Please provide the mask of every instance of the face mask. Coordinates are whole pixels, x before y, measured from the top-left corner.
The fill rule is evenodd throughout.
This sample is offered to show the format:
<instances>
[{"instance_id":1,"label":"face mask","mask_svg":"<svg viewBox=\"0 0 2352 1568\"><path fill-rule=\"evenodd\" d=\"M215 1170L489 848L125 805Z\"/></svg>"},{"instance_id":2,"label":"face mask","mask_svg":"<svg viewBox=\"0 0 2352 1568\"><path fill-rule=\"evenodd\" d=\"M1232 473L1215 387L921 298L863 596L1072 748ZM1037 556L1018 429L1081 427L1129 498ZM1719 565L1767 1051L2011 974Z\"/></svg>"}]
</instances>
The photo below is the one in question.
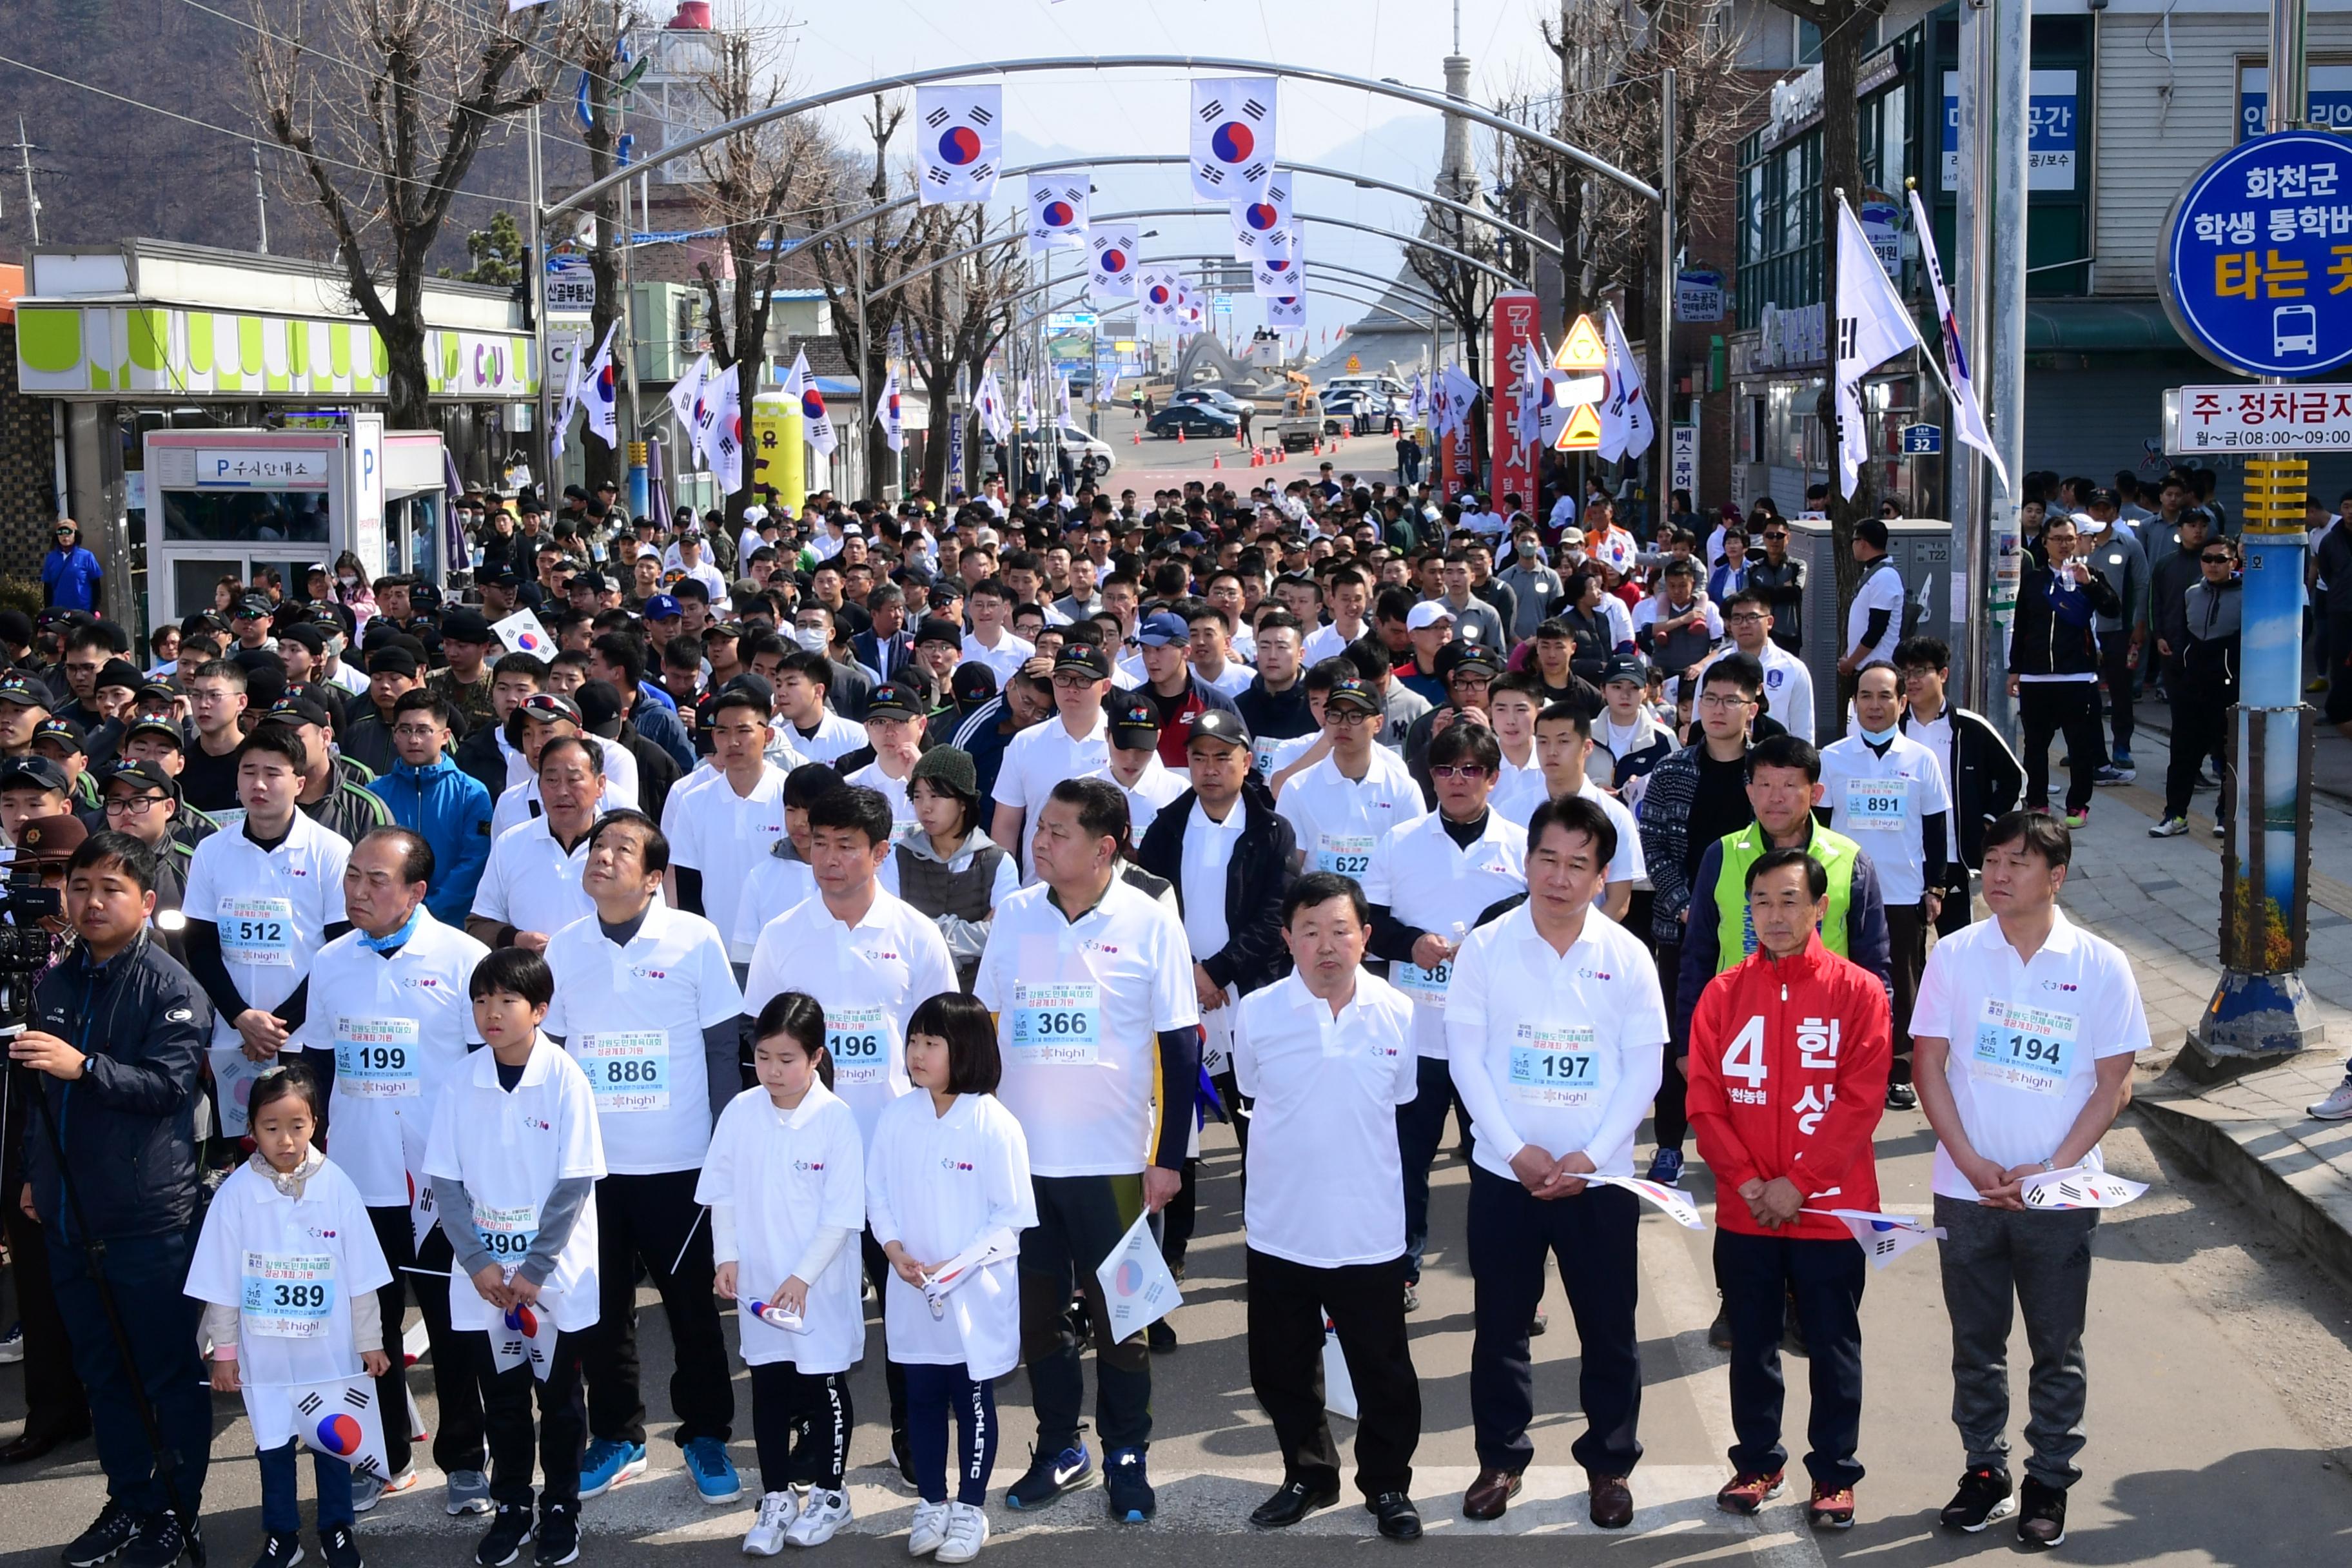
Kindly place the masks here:
<instances>
[{"instance_id":1,"label":"face mask","mask_svg":"<svg viewBox=\"0 0 2352 1568\"><path fill-rule=\"evenodd\" d=\"M347 575L339 575L338 582L343 587L347 589L356 586L356 576Z\"/></svg>"},{"instance_id":2,"label":"face mask","mask_svg":"<svg viewBox=\"0 0 2352 1568\"><path fill-rule=\"evenodd\" d=\"M1524 556L1533 556L1537 554L1538 550L1538 542L1531 540L1521 540L1517 546L1518 553Z\"/></svg>"},{"instance_id":3,"label":"face mask","mask_svg":"<svg viewBox=\"0 0 2352 1568\"><path fill-rule=\"evenodd\" d=\"M822 628L811 627L795 628L794 637L799 646L806 651L822 654L828 650L829 641L827 635Z\"/></svg>"},{"instance_id":4,"label":"face mask","mask_svg":"<svg viewBox=\"0 0 2352 1568\"><path fill-rule=\"evenodd\" d=\"M1860 726L1857 721L1857 727L1860 732L1866 741L1874 745L1885 745L1890 742L1897 732L1897 728L1891 727L1883 731L1873 731Z\"/></svg>"}]
</instances>

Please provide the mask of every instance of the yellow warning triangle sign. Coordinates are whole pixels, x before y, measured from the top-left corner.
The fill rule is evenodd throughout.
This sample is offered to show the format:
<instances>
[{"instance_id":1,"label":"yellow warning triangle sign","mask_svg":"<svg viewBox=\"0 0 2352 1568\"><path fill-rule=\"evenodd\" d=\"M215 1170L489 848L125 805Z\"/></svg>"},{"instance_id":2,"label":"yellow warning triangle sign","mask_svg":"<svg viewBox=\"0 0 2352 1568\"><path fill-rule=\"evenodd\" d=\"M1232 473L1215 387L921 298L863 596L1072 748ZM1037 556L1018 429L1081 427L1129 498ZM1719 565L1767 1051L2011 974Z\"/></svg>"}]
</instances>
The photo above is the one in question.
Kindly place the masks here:
<instances>
[{"instance_id":1,"label":"yellow warning triangle sign","mask_svg":"<svg viewBox=\"0 0 2352 1568\"><path fill-rule=\"evenodd\" d=\"M1556 361L1557 368L1570 370L1601 369L1606 364L1606 350L1601 335L1591 315L1580 315L1572 325L1559 352Z\"/></svg>"},{"instance_id":2,"label":"yellow warning triangle sign","mask_svg":"<svg viewBox=\"0 0 2352 1568\"><path fill-rule=\"evenodd\" d=\"M1596 408L1592 404L1576 405L1570 412L1559 448L1562 450L1596 450L1601 441L1601 425Z\"/></svg>"}]
</instances>

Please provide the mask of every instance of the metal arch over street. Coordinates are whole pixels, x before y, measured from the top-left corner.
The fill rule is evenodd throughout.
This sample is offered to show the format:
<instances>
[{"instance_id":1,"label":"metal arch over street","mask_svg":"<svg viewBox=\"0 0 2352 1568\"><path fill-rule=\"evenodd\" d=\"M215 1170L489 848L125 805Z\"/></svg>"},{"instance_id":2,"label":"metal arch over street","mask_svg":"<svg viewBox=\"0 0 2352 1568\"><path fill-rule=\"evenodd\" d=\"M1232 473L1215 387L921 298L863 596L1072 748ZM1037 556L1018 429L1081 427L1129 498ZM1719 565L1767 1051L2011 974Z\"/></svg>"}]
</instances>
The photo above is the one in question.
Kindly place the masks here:
<instances>
[{"instance_id":1,"label":"metal arch over street","mask_svg":"<svg viewBox=\"0 0 2352 1568\"><path fill-rule=\"evenodd\" d=\"M1356 279L1402 293L1411 303L1429 309L1442 309L1442 303L1433 295L1408 289L1399 281L1370 270L1331 263L1320 263L1308 281L1335 272L1347 275L1346 280L1361 289ZM1180 253L1140 258L1138 265L1161 265L1181 263L1236 264L1210 253ZM1021 300L1049 288L1059 287L1083 279L1071 277L1061 277L1026 286L1008 298ZM1107 316L1136 303L1130 300L1118 300L1097 310L1097 314Z\"/></svg>"},{"instance_id":2,"label":"metal arch over street","mask_svg":"<svg viewBox=\"0 0 2352 1568\"><path fill-rule=\"evenodd\" d=\"M1381 236L1409 247L1429 250L1492 275L1508 288L1518 289L1525 286L1508 273L1477 258L1415 236L1402 235L1353 220L1295 211L1295 216L1302 222L1326 224ZM1017 242L1021 237L1017 232L988 238L941 257L868 292L868 300L897 290L949 265L993 247ZM1131 218L1210 216L1216 208L1169 207L1099 215L1094 221L1105 222Z\"/></svg>"},{"instance_id":3,"label":"metal arch over street","mask_svg":"<svg viewBox=\"0 0 2352 1568\"><path fill-rule=\"evenodd\" d=\"M1318 165L1285 163L1280 168L1285 174L1307 174L1347 181L1349 184L1389 191L1451 210L1518 238L1564 261L1566 247L1497 216L1452 199L1372 176ZM1009 179L1059 169L1179 164L1189 163L1189 158L1172 154L1133 154L1097 158L1071 157L1055 159L1004 169L1003 178ZM911 193L835 221L789 243L791 252L825 241L859 225L900 209L919 200L919 194Z\"/></svg>"},{"instance_id":4,"label":"metal arch over street","mask_svg":"<svg viewBox=\"0 0 2352 1568\"><path fill-rule=\"evenodd\" d=\"M740 132L837 103L880 93L969 77L1062 71L1145 69L1256 74L1335 85L1392 99L1472 121L1565 158L1654 204L1662 201L1660 190L1587 151L1542 133L1482 106L1437 92L1326 69L1227 57L1177 55L1108 55L1054 57L964 63L897 74L786 101L722 124L587 184L541 209L544 217L578 207L648 169L712 145Z\"/></svg>"},{"instance_id":5,"label":"metal arch over street","mask_svg":"<svg viewBox=\"0 0 2352 1568\"><path fill-rule=\"evenodd\" d=\"M1349 279L1330 279L1326 278L1321 282L1311 278L1304 292L1308 294L1370 307L1394 321L1419 331L1434 331L1444 324L1433 318L1413 318L1367 296L1369 292ZM1087 295L1082 290L1043 307L1045 312L1055 312L1087 303ZM1023 294L1040 291L1045 285L1035 285ZM1075 279L1055 279L1055 286L1062 286Z\"/></svg>"}]
</instances>

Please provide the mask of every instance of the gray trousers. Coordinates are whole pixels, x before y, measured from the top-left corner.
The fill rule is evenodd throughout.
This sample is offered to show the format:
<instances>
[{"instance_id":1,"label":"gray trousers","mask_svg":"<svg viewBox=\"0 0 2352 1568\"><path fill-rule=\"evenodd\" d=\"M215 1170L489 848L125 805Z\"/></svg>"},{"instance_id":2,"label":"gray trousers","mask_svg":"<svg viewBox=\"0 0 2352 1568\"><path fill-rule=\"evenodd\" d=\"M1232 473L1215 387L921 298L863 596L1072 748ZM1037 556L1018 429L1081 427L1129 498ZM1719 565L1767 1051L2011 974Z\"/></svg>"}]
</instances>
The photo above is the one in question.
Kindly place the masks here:
<instances>
[{"instance_id":1,"label":"gray trousers","mask_svg":"<svg viewBox=\"0 0 2352 1568\"><path fill-rule=\"evenodd\" d=\"M1954 1421L1967 1450L1966 1465L2008 1470L2010 1398L2007 1359L2013 1316L2021 1307L2032 1357L2026 1438L2031 1450L2025 1472L2048 1486L2063 1490L2081 1475L2074 1460L2085 1443L2086 1367L2082 1345L2097 1210L2034 1212L2000 1209L1938 1194L1934 1200L1934 1222L1948 1233L1939 1248L1942 1286L1953 1334Z\"/></svg>"}]
</instances>

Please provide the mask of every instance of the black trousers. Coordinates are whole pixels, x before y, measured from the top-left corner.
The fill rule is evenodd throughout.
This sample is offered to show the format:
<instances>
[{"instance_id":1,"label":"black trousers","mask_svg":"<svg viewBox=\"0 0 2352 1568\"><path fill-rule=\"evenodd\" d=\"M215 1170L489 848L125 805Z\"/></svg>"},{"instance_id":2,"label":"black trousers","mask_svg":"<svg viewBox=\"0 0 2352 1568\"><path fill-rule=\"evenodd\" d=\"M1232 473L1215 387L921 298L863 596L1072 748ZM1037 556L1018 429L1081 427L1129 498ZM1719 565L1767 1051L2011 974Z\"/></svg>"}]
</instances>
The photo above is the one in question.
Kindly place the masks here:
<instances>
[{"instance_id":1,"label":"black trousers","mask_svg":"<svg viewBox=\"0 0 2352 1568\"><path fill-rule=\"evenodd\" d=\"M887 1331L882 1303L887 1300L887 1282L894 1272L881 1247L869 1226L860 1236L861 1256L868 1280L872 1283L875 1292L877 1321L874 1332L879 1337ZM894 1457L908 1429L908 1398L905 1370L902 1364L884 1354L884 1365Z\"/></svg>"},{"instance_id":2,"label":"black trousers","mask_svg":"<svg viewBox=\"0 0 2352 1568\"><path fill-rule=\"evenodd\" d=\"M673 1436L681 1447L698 1437L730 1438L734 1411L730 1363L713 1289L715 1270L710 1229L693 1196L698 1169L639 1175L608 1175L596 1183L600 1284L600 1321L583 1334L583 1353L589 1366L587 1411L590 1430L599 1438L645 1444L646 1421L635 1336L635 1282L639 1261L659 1293L673 1342L675 1363L669 1386L670 1406L678 1422Z\"/></svg>"},{"instance_id":3,"label":"black trousers","mask_svg":"<svg viewBox=\"0 0 2352 1568\"><path fill-rule=\"evenodd\" d=\"M1023 1359L1028 1367L1040 1453L1052 1454L1076 1443L1083 1402L1082 1346L1071 1328L1069 1307L1074 1289L1084 1293L1088 1308L1097 1370L1097 1431L1108 1450L1148 1446L1152 1429L1150 1353L1143 1333L1118 1342L1112 1340L1109 1310L1095 1274L1142 1211L1142 1175L1136 1174L1032 1178L1040 1223L1021 1234L1019 1260Z\"/></svg>"},{"instance_id":4,"label":"black trousers","mask_svg":"<svg viewBox=\"0 0 2352 1568\"><path fill-rule=\"evenodd\" d=\"M2130 668L2131 630L2127 627L2099 634L2101 673L2105 682L2105 700L2114 754L2128 756L2135 728L2133 696L2139 672Z\"/></svg>"},{"instance_id":5,"label":"black trousers","mask_svg":"<svg viewBox=\"0 0 2352 1568\"><path fill-rule=\"evenodd\" d=\"M1780 1359L1786 1313L1791 1302L1807 1347L1811 1405L1806 1469L1815 1482L1832 1489L1856 1486L1865 1471L1856 1460L1863 1396L1859 1308L1868 1267L1861 1247L1848 1238L1795 1238L1742 1234L1718 1227L1715 1233L1714 1264L1732 1335L1729 1389L1736 1441L1728 1455L1735 1471L1771 1474L1784 1469L1788 1453L1780 1438L1785 1391Z\"/></svg>"},{"instance_id":6,"label":"black trousers","mask_svg":"<svg viewBox=\"0 0 2352 1568\"><path fill-rule=\"evenodd\" d=\"M2231 709L2240 697L2234 682L2225 687L2191 686L2176 674L2172 689L2176 694L2171 703L2173 727L2166 781L2164 815L2167 818L2186 816L2204 758L2229 754L2232 723ZM2216 811L2217 821L2227 815L2231 795L2225 768L2224 784ZM2352 689L2352 676L2346 677L2342 684Z\"/></svg>"},{"instance_id":7,"label":"black trousers","mask_svg":"<svg viewBox=\"0 0 2352 1568\"><path fill-rule=\"evenodd\" d=\"M2352 616L2331 615L2326 618L2326 672L2330 685L2325 699L2325 717L2332 724L2352 723ZM2341 595L2352 598L2352 591L2331 588L2331 601Z\"/></svg>"},{"instance_id":8,"label":"black trousers","mask_svg":"<svg viewBox=\"0 0 2352 1568\"><path fill-rule=\"evenodd\" d=\"M1622 1187L1590 1187L1577 1196L1538 1201L1518 1182L1473 1165L1468 1209L1467 1250L1475 1291L1470 1389L1475 1450L1480 1466L1518 1474L1531 1462L1535 1447L1527 1431L1535 1409L1528 1329L1544 1290L1546 1259L1556 1261L1580 1340L1579 1400L1587 1426L1570 1449L1578 1464L1600 1475L1629 1475L1643 1454L1636 1434L1641 1401L1641 1373L1635 1318L1638 1300L1637 1227L1641 1200Z\"/></svg>"},{"instance_id":9,"label":"black trousers","mask_svg":"<svg viewBox=\"0 0 2352 1568\"><path fill-rule=\"evenodd\" d=\"M161 1513L169 1506L167 1489L136 1405L134 1388L142 1388L154 1411L163 1443L176 1461L173 1478L183 1508L198 1510L209 1458L212 1405L195 1341L201 1309L184 1293L194 1237L190 1233L107 1238L101 1266L131 1350L129 1365L115 1338L84 1245L52 1224L46 1232L55 1299L70 1337L73 1364L89 1396L97 1456L107 1479L108 1496L137 1513Z\"/></svg>"},{"instance_id":10,"label":"black trousers","mask_svg":"<svg viewBox=\"0 0 2352 1568\"><path fill-rule=\"evenodd\" d=\"M17 1201L22 1190L21 1179L10 1179L0 1191L5 1196L5 1211L0 1213L12 1261L17 1306L24 1339L25 1434L37 1436L87 1429L89 1418L88 1398L77 1373L66 1320L59 1310L44 1226L24 1215ZM47 1137L43 1129L26 1134Z\"/></svg>"},{"instance_id":11,"label":"black trousers","mask_svg":"<svg viewBox=\"0 0 2352 1568\"><path fill-rule=\"evenodd\" d=\"M485 1468L486 1442L482 1397L467 1335L459 1335L451 1329L448 1283L453 1247L436 1224L420 1247L415 1246L410 1210L404 1206L371 1206L367 1212L378 1243L393 1270L392 1281L378 1291L389 1368L376 1382L389 1472L396 1477L410 1462L412 1447L407 1415L407 1373L400 1343L407 1300L413 1294L426 1331L437 1408L433 1441L434 1463L446 1473ZM439 1273L438 1281L405 1269Z\"/></svg>"},{"instance_id":12,"label":"black trousers","mask_svg":"<svg viewBox=\"0 0 2352 1568\"><path fill-rule=\"evenodd\" d=\"M541 1501L578 1507L580 1473L588 1434L588 1419L582 1394L583 1362L595 1333L558 1333L545 1381L536 1378L527 1360L502 1373L497 1371L488 1333L469 1333L482 1394L490 1461L490 1496L499 1503L531 1506L534 1452L533 1402L537 1405L536 1458L541 1475Z\"/></svg>"},{"instance_id":13,"label":"black trousers","mask_svg":"<svg viewBox=\"0 0 2352 1568\"><path fill-rule=\"evenodd\" d=\"M1160 1216L1160 1251L1171 1274L1183 1268L1190 1241L1196 1230L1200 1159L1187 1156L1181 1167L1181 1184L1176 1195L1163 1207Z\"/></svg>"},{"instance_id":14,"label":"black trousers","mask_svg":"<svg viewBox=\"0 0 2352 1568\"><path fill-rule=\"evenodd\" d=\"M1908 1026L1925 964L1927 923L1924 900L1906 906L1889 901L1885 907L1890 943L1890 964L1893 995L1891 1084L1909 1084L1912 1080L1912 1040Z\"/></svg>"},{"instance_id":15,"label":"black trousers","mask_svg":"<svg viewBox=\"0 0 2352 1568\"><path fill-rule=\"evenodd\" d=\"M752 1424L763 1492L776 1492L796 1485L839 1491L843 1486L855 1416L847 1373L803 1373L789 1362L751 1365Z\"/></svg>"},{"instance_id":16,"label":"black trousers","mask_svg":"<svg viewBox=\"0 0 2352 1568\"><path fill-rule=\"evenodd\" d=\"M1687 1056L1687 1040L1675 1040L1671 1047L1672 1058L1665 1064L1654 1102L1654 1129L1658 1145L1680 1149L1689 1132L1685 1106L1686 1080L1680 1060ZM1657 943L1655 959L1663 997L1669 1019L1676 1018L1681 943Z\"/></svg>"},{"instance_id":17,"label":"black trousers","mask_svg":"<svg viewBox=\"0 0 2352 1568\"><path fill-rule=\"evenodd\" d=\"M1396 1122L1402 1169L1407 1253L1407 1280L1418 1284L1429 1231L1430 1173L1442 1141L1449 1110L1456 1114L1464 1155L1470 1153L1473 1142L1470 1115L1454 1089L1448 1061L1423 1057L1416 1063L1417 1090L1414 1100L1396 1109Z\"/></svg>"},{"instance_id":18,"label":"black trousers","mask_svg":"<svg viewBox=\"0 0 2352 1568\"><path fill-rule=\"evenodd\" d=\"M2071 813L2087 808L2095 792L2095 769L2105 760L2095 682L2084 681L2020 682L2019 706L2025 778L2024 805L2031 810L2046 805L2050 742L2063 732L2070 762L2066 805Z\"/></svg>"},{"instance_id":19,"label":"black trousers","mask_svg":"<svg viewBox=\"0 0 2352 1568\"><path fill-rule=\"evenodd\" d=\"M1339 1458L1326 1414L1322 1353L1327 1312L1346 1360L1359 1410L1355 1446L1358 1487L1367 1498L1410 1489L1422 1418L1420 1390L1410 1352L1402 1289L1404 1260L1338 1268L1316 1268L1276 1258L1252 1247L1246 1256L1248 1355L1253 1390L1273 1424L1284 1461L1285 1477L1319 1489L1339 1480Z\"/></svg>"}]
</instances>

